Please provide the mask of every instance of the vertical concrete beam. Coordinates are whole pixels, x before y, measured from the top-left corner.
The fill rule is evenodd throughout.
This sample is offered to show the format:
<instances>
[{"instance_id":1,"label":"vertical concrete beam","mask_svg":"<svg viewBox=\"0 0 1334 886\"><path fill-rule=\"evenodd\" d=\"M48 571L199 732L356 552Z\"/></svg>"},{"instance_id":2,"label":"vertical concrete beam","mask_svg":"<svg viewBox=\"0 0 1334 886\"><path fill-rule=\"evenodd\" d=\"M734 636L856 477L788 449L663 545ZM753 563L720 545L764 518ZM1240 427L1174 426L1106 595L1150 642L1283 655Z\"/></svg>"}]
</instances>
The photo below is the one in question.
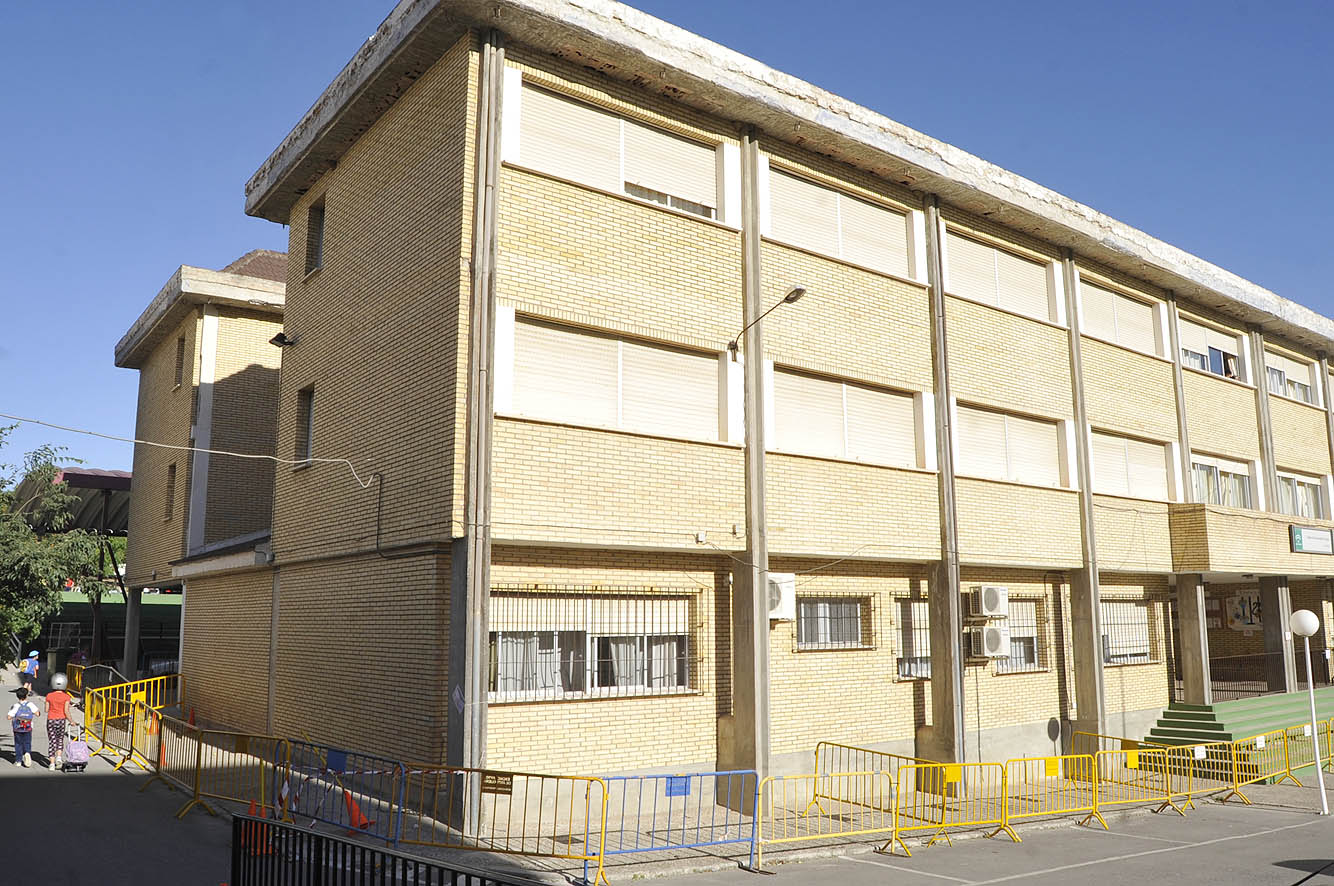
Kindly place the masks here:
<instances>
[{"instance_id":1,"label":"vertical concrete beam","mask_svg":"<svg viewBox=\"0 0 1334 886\"><path fill-rule=\"evenodd\" d=\"M1072 252L1066 250L1062 260L1062 276L1069 329L1069 361L1073 398L1076 473L1079 491L1083 567L1072 574L1071 591L1071 637L1074 667L1076 730L1098 734L1105 733L1106 713L1100 616L1100 594L1091 481L1090 427L1088 422L1082 370L1081 314L1079 309L1078 270Z\"/></svg>"},{"instance_id":2,"label":"vertical concrete beam","mask_svg":"<svg viewBox=\"0 0 1334 886\"><path fill-rule=\"evenodd\" d=\"M1297 684L1294 652L1289 622L1292 611L1289 586L1287 576L1261 576L1259 580L1262 620L1262 631L1265 655L1265 676L1269 691L1282 692L1296 692Z\"/></svg>"},{"instance_id":3,"label":"vertical concrete beam","mask_svg":"<svg viewBox=\"0 0 1334 886\"><path fill-rule=\"evenodd\" d=\"M216 305L208 304L202 308L197 407L195 421L192 427L192 445L198 448L192 455L187 516L187 554L204 545L207 514L207 499L210 453L204 450L211 448L214 389L216 378L219 315Z\"/></svg>"},{"instance_id":4,"label":"vertical concrete beam","mask_svg":"<svg viewBox=\"0 0 1334 886\"><path fill-rule=\"evenodd\" d=\"M1194 492L1191 462L1191 452L1184 386L1184 376L1180 340L1179 315L1175 294L1169 292L1166 307L1168 320L1169 340L1173 370L1175 400L1179 442L1179 454L1182 481L1179 496L1182 502L1194 502Z\"/></svg>"},{"instance_id":5,"label":"vertical concrete beam","mask_svg":"<svg viewBox=\"0 0 1334 886\"><path fill-rule=\"evenodd\" d=\"M1261 474L1263 478L1265 510L1276 513L1280 511L1274 452L1263 335L1258 328L1252 327L1248 335L1251 355L1252 379L1255 384L1259 439L1262 462Z\"/></svg>"},{"instance_id":6,"label":"vertical concrete beam","mask_svg":"<svg viewBox=\"0 0 1334 886\"><path fill-rule=\"evenodd\" d=\"M747 549L743 563L736 566L732 586L733 711L726 747L719 748L726 766L756 770L761 779L767 776L770 758L768 564L765 481L766 467L764 358L760 317L765 308L761 287L760 170L759 146L754 128L744 131L741 141L741 177L743 304L743 323L748 325L743 343L745 503Z\"/></svg>"},{"instance_id":7,"label":"vertical concrete beam","mask_svg":"<svg viewBox=\"0 0 1334 886\"><path fill-rule=\"evenodd\" d=\"M1202 574L1178 574L1176 586L1180 641L1178 670L1183 682L1182 701L1189 704L1212 705L1212 689L1208 651L1204 580Z\"/></svg>"},{"instance_id":8,"label":"vertical concrete beam","mask_svg":"<svg viewBox=\"0 0 1334 886\"><path fill-rule=\"evenodd\" d=\"M476 138L476 171L473 198L471 275L469 303L465 513L465 534L452 545L448 692L445 752L449 764L478 768L485 767L487 738L488 648L491 536L493 384L497 188L501 150L500 127L505 53L502 36L495 30L486 32L481 39ZM475 802L466 807L475 812Z\"/></svg>"},{"instance_id":9,"label":"vertical concrete beam","mask_svg":"<svg viewBox=\"0 0 1334 886\"><path fill-rule=\"evenodd\" d=\"M126 609L123 654L120 671L131 681L138 679L138 654L140 635L142 596L142 588L127 588L125 592Z\"/></svg>"},{"instance_id":10,"label":"vertical concrete beam","mask_svg":"<svg viewBox=\"0 0 1334 886\"><path fill-rule=\"evenodd\" d=\"M965 757L962 626L960 575L955 488L953 432L941 242L943 233L938 198L929 194L924 205L935 410L941 559L935 567L928 593L931 669L930 681L932 724L918 730L918 756L942 762L963 762Z\"/></svg>"}]
</instances>

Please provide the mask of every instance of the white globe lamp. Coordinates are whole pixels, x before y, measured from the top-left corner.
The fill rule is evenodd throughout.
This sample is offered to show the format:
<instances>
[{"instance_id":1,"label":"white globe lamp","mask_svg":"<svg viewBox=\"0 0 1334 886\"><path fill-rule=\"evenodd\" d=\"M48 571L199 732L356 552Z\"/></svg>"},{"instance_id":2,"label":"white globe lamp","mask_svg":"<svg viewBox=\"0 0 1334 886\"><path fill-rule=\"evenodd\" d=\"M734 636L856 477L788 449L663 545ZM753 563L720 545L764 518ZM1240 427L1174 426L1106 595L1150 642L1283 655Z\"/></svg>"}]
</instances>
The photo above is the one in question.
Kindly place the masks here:
<instances>
[{"instance_id":1,"label":"white globe lamp","mask_svg":"<svg viewBox=\"0 0 1334 886\"><path fill-rule=\"evenodd\" d=\"M1310 637L1320 630L1320 618L1312 611L1303 609L1292 612L1289 621L1289 627L1294 634L1302 637L1304 642L1312 736L1314 749L1315 773L1320 795L1322 815L1329 814L1323 778L1323 763L1321 754L1310 652Z\"/></svg>"}]
</instances>

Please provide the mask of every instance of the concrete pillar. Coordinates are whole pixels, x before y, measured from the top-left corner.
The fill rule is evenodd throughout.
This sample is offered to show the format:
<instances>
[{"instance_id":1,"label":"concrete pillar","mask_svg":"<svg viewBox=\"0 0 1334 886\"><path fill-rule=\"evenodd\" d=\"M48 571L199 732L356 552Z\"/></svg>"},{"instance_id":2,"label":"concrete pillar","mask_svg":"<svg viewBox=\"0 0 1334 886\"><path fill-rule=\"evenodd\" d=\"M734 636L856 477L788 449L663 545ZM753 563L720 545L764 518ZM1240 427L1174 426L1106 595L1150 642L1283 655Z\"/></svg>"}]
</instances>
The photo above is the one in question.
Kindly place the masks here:
<instances>
[{"instance_id":1,"label":"concrete pillar","mask_svg":"<svg viewBox=\"0 0 1334 886\"><path fill-rule=\"evenodd\" d=\"M754 769L762 780L768 774L770 759L768 570L765 481L765 395L761 313L766 309L761 287L759 194L760 156L756 132L750 128L741 139L743 319L748 326L742 344L744 356L745 492L747 551L734 570L732 588L733 712L725 728L720 727L719 764L731 768Z\"/></svg>"},{"instance_id":2,"label":"concrete pillar","mask_svg":"<svg viewBox=\"0 0 1334 886\"><path fill-rule=\"evenodd\" d=\"M1191 459L1191 450L1184 387L1184 382L1179 331L1179 316L1174 293L1170 293L1166 306L1174 383L1174 389L1179 441L1179 458L1182 481L1178 496L1181 502L1194 502L1194 492Z\"/></svg>"},{"instance_id":3,"label":"concrete pillar","mask_svg":"<svg viewBox=\"0 0 1334 886\"><path fill-rule=\"evenodd\" d=\"M1259 580L1263 637L1265 656L1265 678L1270 692L1294 692L1297 688L1295 661L1292 639L1289 623L1292 609L1287 576L1262 576Z\"/></svg>"},{"instance_id":4,"label":"concrete pillar","mask_svg":"<svg viewBox=\"0 0 1334 886\"><path fill-rule=\"evenodd\" d=\"M138 656L140 635L142 588L131 588L126 590L125 632L122 661L120 671L131 681L138 679Z\"/></svg>"},{"instance_id":5,"label":"concrete pillar","mask_svg":"<svg viewBox=\"0 0 1334 886\"><path fill-rule=\"evenodd\" d=\"M1177 576L1176 588L1180 641L1178 652L1178 670L1183 682L1182 701L1189 704L1212 705L1213 701L1208 651L1204 577L1199 574L1182 574Z\"/></svg>"},{"instance_id":6,"label":"concrete pillar","mask_svg":"<svg viewBox=\"0 0 1334 886\"><path fill-rule=\"evenodd\" d=\"M1062 261L1062 277L1069 329L1069 362L1071 374L1075 431L1075 474L1079 488L1080 514L1083 565L1071 576L1071 639L1074 665L1075 731L1105 734L1106 714L1104 683L1099 579L1091 481L1090 427L1088 422L1083 383L1078 270L1071 252L1067 249Z\"/></svg>"},{"instance_id":7,"label":"concrete pillar","mask_svg":"<svg viewBox=\"0 0 1334 886\"><path fill-rule=\"evenodd\" d=\"M924 203L933 370L935 397L939 519L941 538L941 559L933 572L927 595L930 633L932 725L919 728L917 739L918 756L945 763L965 761L962 624L952 421L953 411L950 387L941 250L942 225L938 198L930 194Z\"/></svg>"},{"instance_id":8,"label":"concrete pillar","mask_svg":"<svg viewBox=\"0 0 1334 886\"><path fill-rule=\"evenodd\" d=\"M1252 379L1255 384L1259 440L1262 462L1259 481L1264 484L1265 511L1278 513L1280 509L1277 485L1277 477L1273 441L1263 335L1258 328L1252 328L1249 335L1252 369Z\"/></svg>"}]
</instances>

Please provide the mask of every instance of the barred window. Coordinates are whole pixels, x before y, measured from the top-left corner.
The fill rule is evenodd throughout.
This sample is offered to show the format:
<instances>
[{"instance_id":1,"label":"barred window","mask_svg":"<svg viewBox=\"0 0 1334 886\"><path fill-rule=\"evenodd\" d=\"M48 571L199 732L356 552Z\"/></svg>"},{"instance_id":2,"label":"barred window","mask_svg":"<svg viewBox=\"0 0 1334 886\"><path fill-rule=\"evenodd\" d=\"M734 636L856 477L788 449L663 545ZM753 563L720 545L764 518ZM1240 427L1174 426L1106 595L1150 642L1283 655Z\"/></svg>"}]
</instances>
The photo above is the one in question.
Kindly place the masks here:
<instances>
[{"instance_id":1,"label":"barred window","mask_svg":"<svg viewBox=\"0 0 1334 886\"><path fill-rule=\"evenodd\" d=\"M691 691L695 677L695 642L691 628L691 595L648 593L550 593L493 591L491 596L490 667L490 701L569 699Z\"/></svg>"},{"instance_id":2,"label":"barred window","mask_svg":"<svg viewBox=\"0 0 1334 886\"><path fill-rule=\"evenodd\" d=\"M1010 599L1007 623L1010 639L1010 657L996 660L996 673L1012 673L1044 670L1045 665L1044 658L1046 651L1042 643L1039 621L1039 600L1018 600Z\"/></svg>"},{"instance_id":3,"label":"barred window","mask_svg":"<svg viewBox=\"0 0 1334 886\"><path fill-rule=\"evenodd\" d=\"M871 613L871 599L863 597L830 597L802 596L797 599L797 646L798 650L869 648L874 647L874 634Z\"/></svg>"},{"instance_id":4,"label":"barred window","mask_svg":"<svg viewBox=\"0 0 1334 886\"><path fill-rule=\"evenodd\" d=\"M1154 660L1151 637L1150 601L1114 600L1102 600L1100 605L1103 657L1104 663L1112 665L1146 663Z\"/></svg>"},{"instance_id":5,"label":"barred window","mask_svg":"<svg viewBox=\"0 0 1334 886\"><path fill-rule=\"evenodd\" d=\"M897 662L898 678L902 680L929 679L931 675L930 640L928 605L926 600L903 600L899 601L901 647Z\"/></svg>"}]
</instances>

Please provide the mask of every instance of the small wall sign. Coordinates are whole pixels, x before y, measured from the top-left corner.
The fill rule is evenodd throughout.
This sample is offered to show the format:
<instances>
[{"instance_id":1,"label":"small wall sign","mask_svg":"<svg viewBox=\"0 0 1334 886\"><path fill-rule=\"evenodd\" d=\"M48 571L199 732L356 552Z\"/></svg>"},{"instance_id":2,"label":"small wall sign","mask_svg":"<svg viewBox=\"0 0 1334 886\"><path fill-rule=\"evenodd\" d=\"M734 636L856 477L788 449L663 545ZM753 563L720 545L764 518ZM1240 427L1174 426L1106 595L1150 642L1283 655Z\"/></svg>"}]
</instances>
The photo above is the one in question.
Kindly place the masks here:
<instances>
[{"instance_id":1,"label":"small wall sign","mask_svg":"<svg viewBox=\"0 0 1334 886\"><path fill-rule=\"evenodd\" d=\"M1334 555L1334 532L1329 529L1291 525L1290 530L1291 551L1295 552Z\"/></svg>"}]
</instances>

